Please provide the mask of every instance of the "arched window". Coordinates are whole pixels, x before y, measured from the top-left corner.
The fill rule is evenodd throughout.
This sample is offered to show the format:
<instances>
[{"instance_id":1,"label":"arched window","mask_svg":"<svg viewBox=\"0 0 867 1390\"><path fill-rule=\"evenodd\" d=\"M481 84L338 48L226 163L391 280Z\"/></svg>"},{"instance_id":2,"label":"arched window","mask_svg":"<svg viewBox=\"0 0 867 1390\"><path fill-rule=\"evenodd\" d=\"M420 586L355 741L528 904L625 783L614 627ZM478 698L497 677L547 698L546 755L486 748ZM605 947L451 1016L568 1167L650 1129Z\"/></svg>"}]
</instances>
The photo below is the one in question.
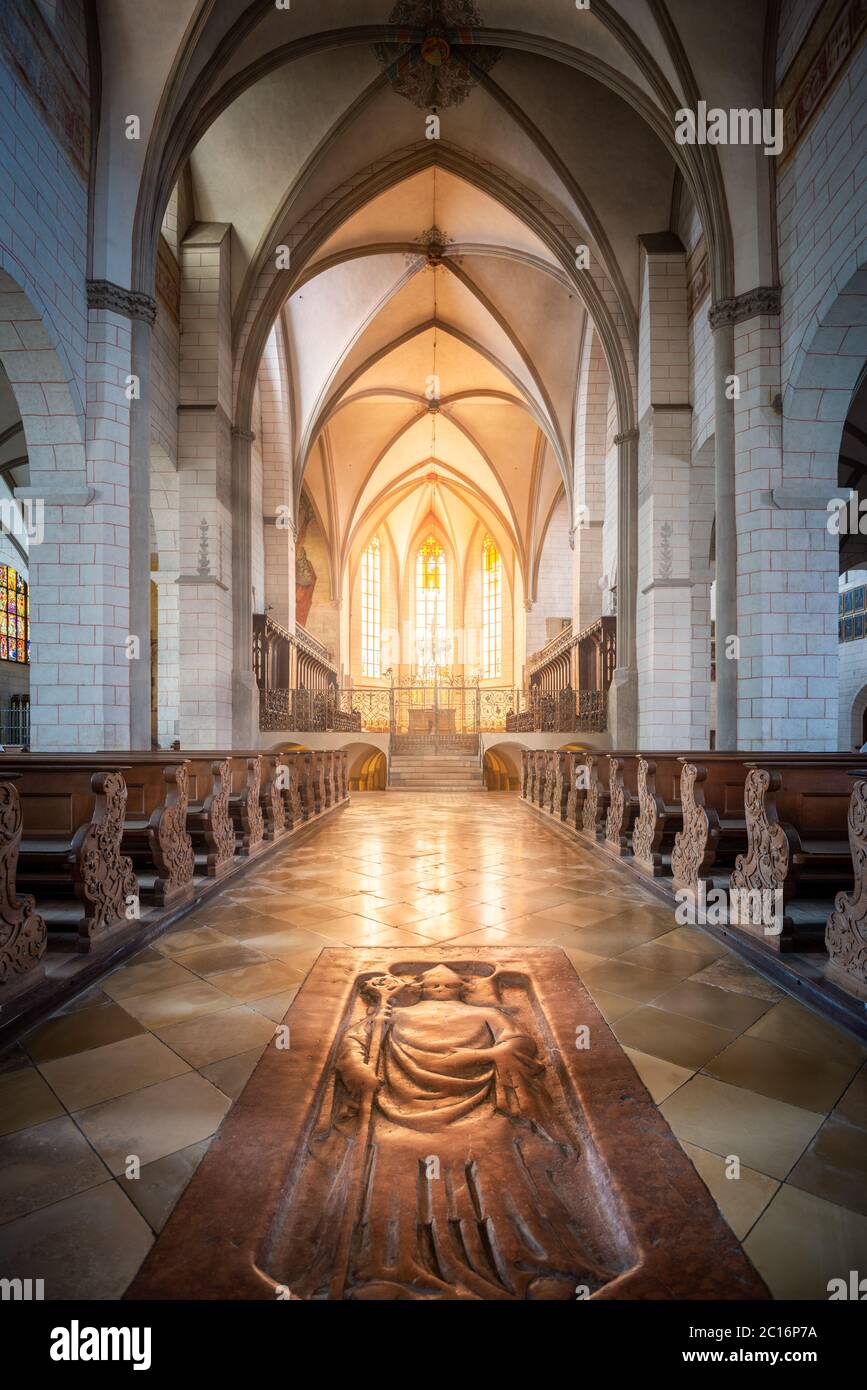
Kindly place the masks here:
<instances>
[{"instance_id":1,"label":"arched window","mask_svg":"<svg viewBox=\"0 0 867 1390\"><path fill-rule=\"evenodd\" d=\"M434 536L430 535L419 548L416 567L416 661L418 674L427 679L433 678L439 669L450 663L451 653L447 624L447 572L445 551Z\"/></svg>"},{"instance_id":2,"label":"arched window","mask_svg":"<svg viewBox=\"0 0 867 1390\"><path fill-rule=\"evenodd\" d=\"M499 678L502 673L502 564L500 555L490 536L485 536L482 553L482 679Z\"/></svg>"},{"instance_id":3,"label":"arched window","mask_svg":"<svg viewBox=\"0 0 867 1390\"><path fill-rule=\"evenodd\" d=\"M382 674L381 651L381 559L379 538L374 536L361 558L361 662L362 676L370 678L379 678Z\"/></svg>"}]
</instances>

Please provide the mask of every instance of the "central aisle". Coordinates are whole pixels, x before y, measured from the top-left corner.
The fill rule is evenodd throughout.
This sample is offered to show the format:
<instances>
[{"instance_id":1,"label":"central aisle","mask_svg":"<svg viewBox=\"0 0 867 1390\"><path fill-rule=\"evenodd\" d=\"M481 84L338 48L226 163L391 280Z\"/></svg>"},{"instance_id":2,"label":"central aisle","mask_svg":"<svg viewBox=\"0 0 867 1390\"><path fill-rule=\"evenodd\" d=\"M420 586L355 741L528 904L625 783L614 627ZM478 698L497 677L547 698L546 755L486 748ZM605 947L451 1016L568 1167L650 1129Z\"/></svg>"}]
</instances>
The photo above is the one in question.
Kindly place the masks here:
<instances>
[{"instance_id":1,"label":"central aisle","mask_svg":"<svg viewBox=\"0 0 867 1390\"><path fill-rule=\"evenodd\" d=\"M234 1097L238 1095L321 948L334 945L529 944L564 949L760 1272L779 1297L825 1298L828 1279L867 1264L867 1210L861 1166L867 1127L865 1051L851 1038L795 1003L701 932L676 926L671 912L615 863L567 842L512 796L481 793L435 794L369 793L267 860L32 1035L0 1072L0 1113L12 1116L0 1144L0 1267L41 1278L69 1296L118 1297L130 1282ZM142 1160L139 1179L124 1176L130 1154ZM740 1179L726 1179L726 1157L740 1159Z\"/></svg>"}]
</instances>

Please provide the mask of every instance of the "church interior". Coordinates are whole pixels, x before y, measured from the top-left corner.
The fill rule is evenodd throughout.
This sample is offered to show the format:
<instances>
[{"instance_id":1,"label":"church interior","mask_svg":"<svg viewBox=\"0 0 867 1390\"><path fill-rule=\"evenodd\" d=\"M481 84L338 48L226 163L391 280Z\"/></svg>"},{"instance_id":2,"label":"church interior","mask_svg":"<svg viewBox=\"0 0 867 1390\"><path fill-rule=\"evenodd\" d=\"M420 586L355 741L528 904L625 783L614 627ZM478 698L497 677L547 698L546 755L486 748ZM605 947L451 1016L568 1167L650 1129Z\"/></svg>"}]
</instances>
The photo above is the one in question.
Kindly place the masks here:
<instances>
[{"instance_id":1,"label":"church interior","mask_svg":"<svg viewBox=\"0 0 867 1390\"><path fill-rule=\"evenodd\" d=\"M867 480L867 7L858 0L71 0L4 0L0 47L0 1279L3 1299L128 1306L196 1300L706 1303L808 1305L867 1298Z\"/></svg>"}]
</instances>

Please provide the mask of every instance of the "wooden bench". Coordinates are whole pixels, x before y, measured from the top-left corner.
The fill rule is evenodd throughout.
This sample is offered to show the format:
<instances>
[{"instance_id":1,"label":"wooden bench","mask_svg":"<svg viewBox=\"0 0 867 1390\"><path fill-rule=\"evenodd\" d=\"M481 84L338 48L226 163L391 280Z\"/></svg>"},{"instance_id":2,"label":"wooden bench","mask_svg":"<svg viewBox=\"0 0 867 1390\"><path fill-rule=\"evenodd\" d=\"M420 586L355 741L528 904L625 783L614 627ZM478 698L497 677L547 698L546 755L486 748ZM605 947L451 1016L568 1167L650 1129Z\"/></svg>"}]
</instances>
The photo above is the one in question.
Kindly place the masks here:
<instances>
[{"instance_id":1,"label":"wooden bench","mask_svg":"<svg viewBox=\"0 0 867 1390\"><path fill-rule=\"evenodd\" d=\"M86 755L16 755L0 755L0 777L4 771L16 771L24 827L19 852L19 883L38 900L53 945L79 952L89 952L115 938L121 929L133 927L139 915L139 886L130 858L121 852L127 801L126 767L116 766L95 771Z\"/></svg>"},{"instance_id":2,"label":"wooden bench","mask_svg":"<svg viewBox=\"0 0 867 1390\"><path fill-rule=\"evenodd\" d=\"M232 792L232 759L227 756L202 756L189 754L191 777L195 778L195 797L188 806L187 825L195 853L196 867L209 878L220 878L231 869L235 861L236 833L230 810L230 799Z\"/></svg>"},{"instance_id":3,"label":"wooden bench","mask_svg":"<svg viewBox=\"0 0 867 1390\"><path fill-rule=\"evenodd\" d=\"M609 755L609 801L606 819L604 843L605 848L619 857L625 856L632 853L631 839L635 821L640 811L638 791L638 754L618 753Z\"/></svg>"},{"instance_id":4,"label":"wooden bench","mask_svg":"<svg viewBox=\"0 0 867 1390\"><path fill-rule=\"evenodd\" d=\"M834 908L826 924L825 943L829 958L825 971L830 980L867 1004L867 779L867 770L863 766L857 773L849 772L853 781L848 814L848 834L855 879L851 892L843 891L837 895Z\"/></svg>"},{"instance_id":5,"label":"wooden bench","mask_svg":"<svg viewBox=\"0 0 867 1390\"><path fill-rule=\"evenodd\" d=\"M17 869L23 826L21 802L13 780L0 780L0 1000L3 1004L23 989L31 986L43 977L41 962L47 943L47 930L45 922L35 910L35 901L32 895L17 896Z\"/></svg>"},{"instance_id":6,"label":"wooden bench","mask_svg":"<svg viewBox=\"0 0 867 1390\"><path fill-rule=\"evenodd\" d=\"M729 892L780 895L781 919L770 932L766 925L741 922L740 927L774 951L825 950L825 930L832 899L839 890L851 892L855 880L849 840L849 814L852 786L850 774L864 763L864 754L794 755L754 754L745 783L744 798L748 848L738 855L729 881Z\"/></svg>"},{"instance_id":7,"label":"wooden bench","mask_svg":"<svg viewBox=\"0 0 867 1390\"><path fill-rule=\"evenodd\" d=\"M638 813L633 822L632 841L633 860L640 870L655 877L663 874L677 833L682 827L682 813L679 797L681 765L678 755L655 754L648 757L639 755L637 775Z\"/></svg>"},{"instance_id":8,"label":"wooden bench","mask_svg":"<svg viewBox=\"0 0 867 1390\"><path fill-rule=\"evenodd\" d=\"M746 850L747 830L744 802L745 783L754 754L717 752L683 757L680 790L683 825L676 836L671 856L671 872L675 891L685 889L697 897L702 883L710 887L721 873L728 878L739 854Z\"/></svg>"},{"instance_id":9,"label":"wooden bench","mask_svg":"<svg viewBox=\"0 0 867 1390\"><path fill-rule=\"evenodd\" d=\"M586 788L583 800L580 829L582 833L595 841L604 837L606 819L609 806L609 760L606 754L588 752L584 757L584 765L586 769Z\"/></svg>"},{"instance_id":10,"label":"wooden bench","mask_svg":"<svg viewBox=\"0 0 867 1390\"><path fill-rule=\"evenodd\" d=\"M738 856L747 853L747 824L745 806L745 788L750 769L758 762L783 757L788 763L814 766L819 777L823 768L837 766L850 767L853 760L851 754L723 752L716 751L682 756L681 796L683 827L676 837L671 859L673 885L676 891L684 887L697 894L700 882L710 885L727 880Z\"/></svg>"}]
</instances>

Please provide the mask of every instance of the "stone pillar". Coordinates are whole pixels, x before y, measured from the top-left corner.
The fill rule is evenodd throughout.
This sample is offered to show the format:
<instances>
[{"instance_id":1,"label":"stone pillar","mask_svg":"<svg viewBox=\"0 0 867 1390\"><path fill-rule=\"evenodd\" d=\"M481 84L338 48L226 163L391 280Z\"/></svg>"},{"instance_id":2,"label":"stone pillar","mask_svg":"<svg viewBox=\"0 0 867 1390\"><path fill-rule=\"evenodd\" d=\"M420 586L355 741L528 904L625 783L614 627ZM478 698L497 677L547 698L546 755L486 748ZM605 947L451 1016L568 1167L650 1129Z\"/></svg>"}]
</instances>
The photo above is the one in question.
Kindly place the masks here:
<instances>
[{"instance_id":1,"label":"stone pillar","mask_svg":"<svg viewBox=\"0 0 867 1390\"><path fill-rule=\"evenodd\" d=\"M232 738L237 748L252 748L258 744L258 688L252 668L252 533L250 482L252 432L234 428L232 455L232 685Z\"/></svg>"},{"instance_id":2,"label":"stone pillar","mask_svg":"<svg viewBox=\"0 0 867 1390\"><path fill-rule=\"evenodd\" d=\"M608 719L612 747L626 750L636 748L638 733L638 691L636 635L636 584L638 568L638 473L637 460L638 430L629 430L616 435L614 441L618 448L618 509L617 642L616 667L609 696Z\"/></svg>"},{"instance_id":3,"label":"stone pillar","mask_svg":"<svg viewBox=\"0 0 867 1390\"><path fill-rule=\"evenodd\" d=\"M276 325L266 345L259 377L261 409L261 449L263 473L263 506L265 569L265 604L274 620L292 633L295 627L295 513L293 495L292 449L288 384L284 380L277 336L280 327ZM259 518L253 517L253 525L259 524Z\"/></svg>"},{"instance_id":4,"label":"stone pillar","mask_svg":"<svg viewBox=\"0 0 867 1390\"><path fill-rule=\"evenodd\" d=\"M233 738L233 539L235 523L243 525L243 518L234 515L231 409L232 374L230 304L230 228L222 224L196 224L181 245L181 354L178 457L180 507L179 642L180 678L179 723L181 747L229 748ZM245 493L249 518L249 457Z\"/></svg>"},{"instance_id":5,"label":"stone pillar","mask_svg":"<svg viewBox=\"0 0 867 1390\"><path fill-rule=\"evenodd\" d=\"M600 586L603 570L603 526L605 506L605 470L609 381L609 375L600 339L589 323L579 373L576 428L573 529L570 536L575 554L573 566L572 628L576 635L596 621L602 614L602 592Z\"/></svg>"},{"instance_id":6,"label":"stone pillar","mask_svg":"<svg viewBox=\"0 0 867 1390\"><path fill-rule=\"evenodd\" d=\"M723 304L710 309L710 320L714 335L715 431L715 482L716 718L716 748L730 751L738 747L738 680L739 658L737 579L737 540L735 494L735 416L731 382L734 374L734 338L733 319Z\"/></svg>"},{"instance_id":7,"label":"stone pillar","mask_svg":"<svg viewBox=\"0 0 867 1390\"><path fill-rule=\"evenodd\" d=\"M825 752L837 748L837 603L839 540L828 523L827 503L835 493L840 440L839 410L823 418L826 396L811 390L802 408L813 412L808 419L784 418L780 412L780 291L762 287L714 308L732 324L734 372L739 393L734 402L736 451L735 466L738 557L738 665L739 746L746 749L784 749ZM822 369L833 374L849 365L822 347Z\"/></svg>"},{"instance_id":8,"label":"stone pillar","mask_svg":"<svg viewBox=\"0 0 867 1390\"><path fill-rule=\"evenodd\" d=\"M151 719L150 492L150 378L152 319L135 318L132 322L132 345L131 368L139 395L130 402L130 491L129 532L130 632L139 638L139 655L130 665L130 747L134 749L150 749L152 740Z\"/></svg>"},{"instance_id":9,"label":"stone pillar","mask_svg":"<svg viewBox=\"0 0 867 1390\"><path fill-rule=\"evenodd\" d=\"M675 237L644 238L639 375L639 559L637 636L639 692L639 747L693 749L707 744L710 690L706 662L694 668L690 509L692 410L689 397L689 371L686 254Z\"/></svg>"}]
</instances>

